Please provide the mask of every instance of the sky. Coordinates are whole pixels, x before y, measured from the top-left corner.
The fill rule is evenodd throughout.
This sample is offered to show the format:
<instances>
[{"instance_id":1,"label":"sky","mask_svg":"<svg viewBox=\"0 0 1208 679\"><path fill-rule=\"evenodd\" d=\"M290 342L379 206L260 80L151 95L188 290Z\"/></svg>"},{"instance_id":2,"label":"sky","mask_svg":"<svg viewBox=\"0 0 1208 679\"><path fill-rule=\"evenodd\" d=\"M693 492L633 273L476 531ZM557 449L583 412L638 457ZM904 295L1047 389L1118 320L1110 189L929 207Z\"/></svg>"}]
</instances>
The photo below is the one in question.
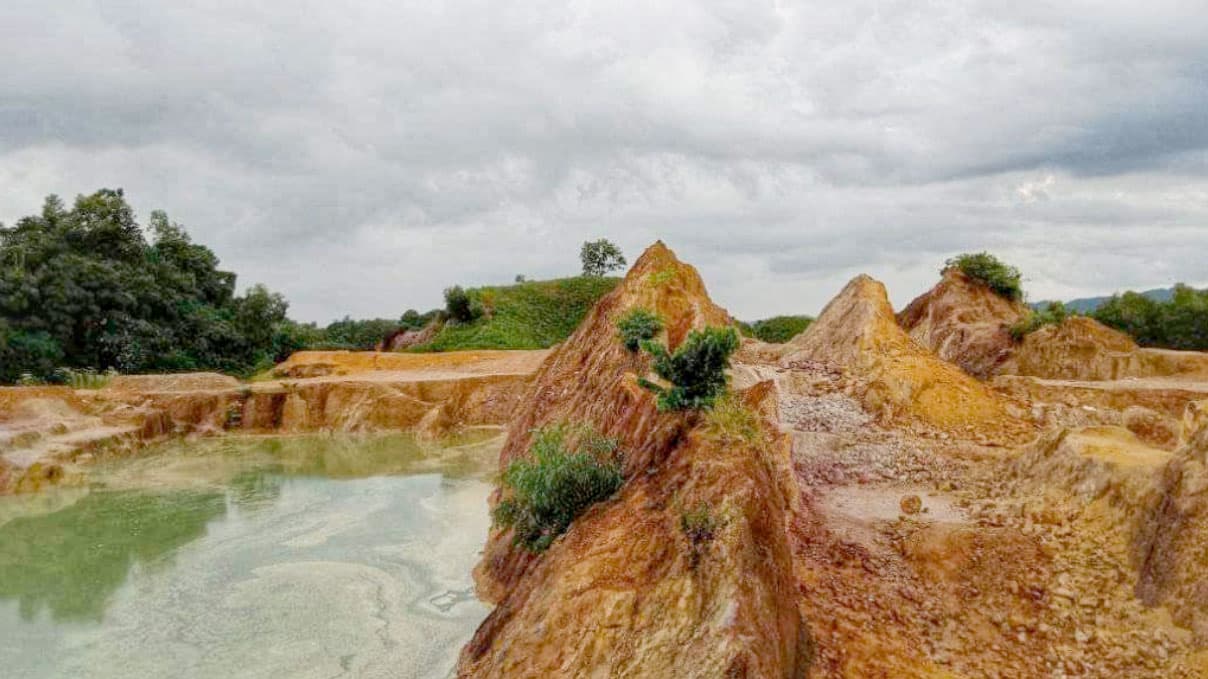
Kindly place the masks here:
<instances>
[{"instance_id":1,"label":"sky","mask_svg":"<svg viewBox=\"0 0 1208 679\"><path fill-rule=\"evenodd\" d=\"M44 197L121 187L142 218L161 208L217 253L243 286L261 282L286 295L295 319L324 322L341 317L398 317L405 309L440 306L443 287L573 275L582 241L609 237L632 259L658 238L701 271L713 299L742 319L818 311L850 278L863 271L885 282L898 307L933 284L946 257L986 249L1021 268L1033 301L1208 281L1208 26L1202 0L1014 2L913 0L776 2L420 0L273 1L5 0L0 5L0 222L37 212Z\"/></svg>"}]
</instances>

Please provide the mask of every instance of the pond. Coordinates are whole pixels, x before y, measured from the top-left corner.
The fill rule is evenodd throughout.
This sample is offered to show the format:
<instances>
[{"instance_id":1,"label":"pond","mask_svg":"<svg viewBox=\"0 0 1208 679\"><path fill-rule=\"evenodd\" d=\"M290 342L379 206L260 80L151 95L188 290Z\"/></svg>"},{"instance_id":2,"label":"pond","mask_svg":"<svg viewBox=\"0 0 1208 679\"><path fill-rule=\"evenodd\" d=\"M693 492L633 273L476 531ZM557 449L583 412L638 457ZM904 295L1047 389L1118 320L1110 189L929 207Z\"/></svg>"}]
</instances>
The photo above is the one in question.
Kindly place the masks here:
<instances>
[{"instance_id":1,"label":"pond","mask_svg":"<svg viewBox=\"0 0 1208 679\"><path fill-rule=\"evenodd\" d=\"M471 574L489 526L486 502L501 437L491 430L434 445L399 435L376 437L220 438L168 444L133 459L95 466L89 486L33 495L0 498L0 676L26 678L449 677L459 650L489 610L474 597Z\"/></svg>"}]
</instances>

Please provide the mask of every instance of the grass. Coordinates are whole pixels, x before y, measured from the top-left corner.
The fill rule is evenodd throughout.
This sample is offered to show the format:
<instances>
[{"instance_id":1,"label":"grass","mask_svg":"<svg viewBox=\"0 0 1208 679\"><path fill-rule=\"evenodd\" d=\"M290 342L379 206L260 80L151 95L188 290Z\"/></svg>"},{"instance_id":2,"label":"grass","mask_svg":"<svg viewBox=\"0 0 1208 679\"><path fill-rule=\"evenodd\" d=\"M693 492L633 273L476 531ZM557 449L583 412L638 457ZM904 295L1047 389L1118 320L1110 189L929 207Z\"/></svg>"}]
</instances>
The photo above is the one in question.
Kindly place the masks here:
<instances>
[{"instance_id":1,"label":"grass","mask_svg":"<svg viewBox=\"0 0 1208 679\"><path fill-rule=\"evenodd\" d=\"M546 281L523 282L508 286L492 286L465 290L471 301L483 305L484 315L468 323L448 323L431 342L414 347L410 351L447 351L477 349L536 349L547 348L564 340L571 334L598 300L614 288L621 279L613 277L576 277Z\"/></svg>"},{"instance_id":2,"label":"grass","mask_svg":"<svg viewBox=\"0 0 1208 679\"><path fill-rule=\"evenodd\" d=\"M1051 302L1043 309L1033 310L1026 316L1009 328L1012 339L1018 342L1023 340L1027 335L1048 325L1059 325L1071 315L1065 305L1060 302Z\"/></svg>"},{"instance_id":3,"label":"grass","mask_svg":"<svg viewBox=\"0 0 1208 679\"><path fill-rule=\"evenodd\" d=\"M512 461L501 477L506 496L493 511L493 520L497 525L513 529L513 543L538 554L548 549L555 539L567 530L575 519L593 504L609 499L625 482L616 455L617 441L599 435L589 428L558 424L535 430L529 458Z\"/></svg>"}]
</instances>

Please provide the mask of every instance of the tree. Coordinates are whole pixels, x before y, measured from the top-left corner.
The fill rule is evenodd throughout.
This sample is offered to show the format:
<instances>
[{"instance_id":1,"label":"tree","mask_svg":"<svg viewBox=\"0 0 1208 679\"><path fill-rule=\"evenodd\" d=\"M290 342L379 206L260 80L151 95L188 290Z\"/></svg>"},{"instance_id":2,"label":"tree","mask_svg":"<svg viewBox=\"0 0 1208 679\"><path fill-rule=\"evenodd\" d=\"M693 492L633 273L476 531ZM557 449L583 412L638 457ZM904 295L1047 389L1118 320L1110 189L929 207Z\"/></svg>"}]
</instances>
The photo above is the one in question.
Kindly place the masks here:
<instances>
[{"instance_id":1,"label":"tree","mask_svg":"<svg viewBox=\"0 0 1208 679\"><path fill-rule=\"evenodd\" d=\"M258 285L238 299L234 296L236 276L220 269L218 257L206 246L193 243L186 230L161 211L152 212L148 221L149 243L121 189L102 189L90 195L77 197L69 210L57 196L48 196L40 213L22 218L12 227L0 227L0 380L11 381L23 371L41 378L53 378L56 368L104 370L110 368L131 372L211 369L243 373L276 354L277 332L285 321L286 300Z\"/></svg>"},{"instance_id":2,"label":"tree","mask_svg":"<svg viewBox=\"0 0 1208 679\"><path fill-rule=\"evenodd\" d=\"M606 239L601 239L594 241L583 242L580 255L583 275L600 277L612 271L623 268L627 263L619 247Z\"/></svg>"},{"instance_id":3,"label":"tree","mask_svg":"<svg viewBox=\"0 0 1208 679\"><path fill-rule=\"evenodd\" d=\"M641 348L654 356L653 370L661 378L670 383L671 387L665 387L642 378L638 384L658 395L658 409L665 411L708 408L724 393L727 383L726 371L732 354L738 349L740 342L737 331L731 327L708 327L703 330L692 330L682 344L672 353L661 344L648 340L641 343Z\"/></svg>"}]
</instances>

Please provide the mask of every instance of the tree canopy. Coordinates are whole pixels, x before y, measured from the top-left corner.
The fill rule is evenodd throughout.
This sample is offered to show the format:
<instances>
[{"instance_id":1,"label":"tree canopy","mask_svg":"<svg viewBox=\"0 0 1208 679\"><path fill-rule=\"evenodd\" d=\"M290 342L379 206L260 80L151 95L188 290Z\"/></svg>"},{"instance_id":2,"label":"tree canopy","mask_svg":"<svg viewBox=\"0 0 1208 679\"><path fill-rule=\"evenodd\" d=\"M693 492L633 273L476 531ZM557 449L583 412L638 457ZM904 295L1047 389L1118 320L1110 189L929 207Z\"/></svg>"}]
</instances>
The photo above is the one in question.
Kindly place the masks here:
<instances>
[{"instance_id":1,"label":"tree canopy","mask_svg":"<svg viewBox=\"0 0 1208 679\"><path fill-rule=\"evenodd\" d=\"M583 242L580 254L583 275L598 277L603 276L612 271L620 269L626 266L627 262L619 247L606 239L600 239L595 241Z\"/></svg>"},{"instance_id":2,"label":"tree canopy","mask_svg":"<svg viewBox=\"0 0 1208 679\"><path fill-rule=\"evenodd\" d=\"M218 268L219 260L209 248L193 242L185 229L159 210L151 213L146 230L139 224L121 189L104 189L77 197L70 209L55 195L47 197L40 214L23 217L10 227L0 226L0 381L13 381L23 373L48 378L56 367L107 369L130 372L212 369L238 373L281 357L292 350L284 297L258 284L237 296L235 274Z\"/></svg>"}]
</instances>

